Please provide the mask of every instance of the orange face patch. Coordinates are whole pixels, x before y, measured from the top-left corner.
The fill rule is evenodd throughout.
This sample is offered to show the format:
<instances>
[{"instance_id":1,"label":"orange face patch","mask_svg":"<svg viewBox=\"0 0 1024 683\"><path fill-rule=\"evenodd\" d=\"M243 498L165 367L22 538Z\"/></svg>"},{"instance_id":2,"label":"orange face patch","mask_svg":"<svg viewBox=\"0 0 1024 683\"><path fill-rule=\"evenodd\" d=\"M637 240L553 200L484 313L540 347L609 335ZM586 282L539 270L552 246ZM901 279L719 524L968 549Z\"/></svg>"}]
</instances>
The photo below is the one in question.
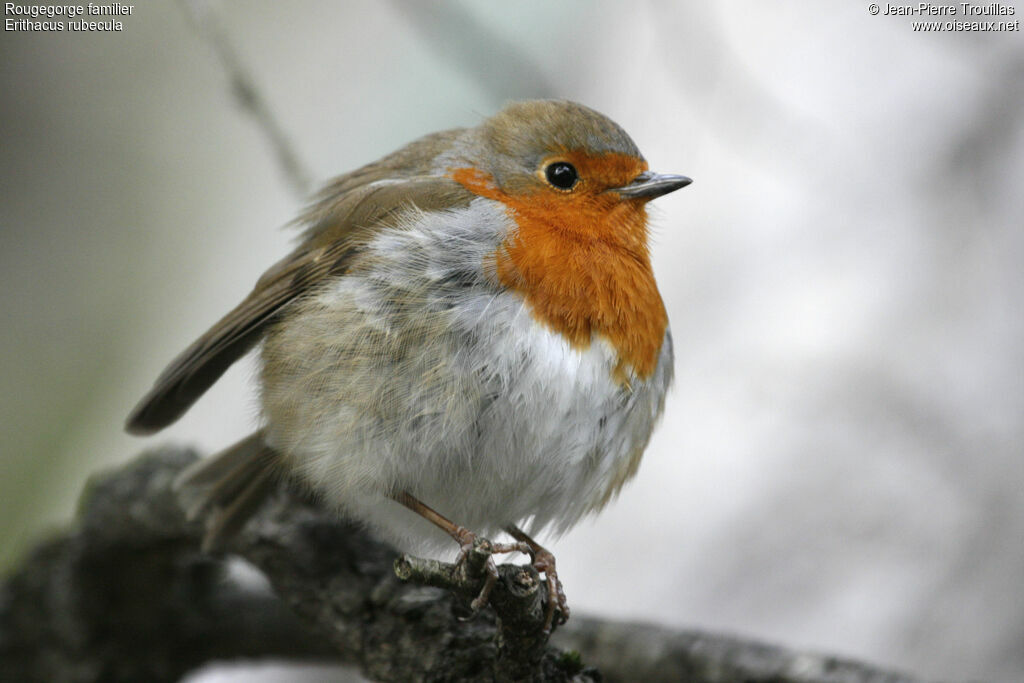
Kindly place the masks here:
<instances>
[{"instance_id":1,"label":"orange face patch","mask_svg":"<svg viewBox=\"0 0 1024 683\"><path fill-rule=\"evenodd\" d=\"M450 177L477 195L503 202L518 227L494 254L496 273L502 284L523 294L535 318L563 335L577 348L587 348L596 334L605 337L619 353L618 380L628 384L627 366L643 379L649 377L655 369L667 325L667 315L655 282L648 255L646 210L642 201L626 200L604 190L625 185L647 168L645 162L625 155L611 154L594 156L577 153L556 154L545 160L544 166L554 161L567 161L575 166L581 179L572 190L559 190L545 184L541 174L536 188L517 196L500 190L488 174L469 168L453 169Z\"/></svg>"}]
</instances>

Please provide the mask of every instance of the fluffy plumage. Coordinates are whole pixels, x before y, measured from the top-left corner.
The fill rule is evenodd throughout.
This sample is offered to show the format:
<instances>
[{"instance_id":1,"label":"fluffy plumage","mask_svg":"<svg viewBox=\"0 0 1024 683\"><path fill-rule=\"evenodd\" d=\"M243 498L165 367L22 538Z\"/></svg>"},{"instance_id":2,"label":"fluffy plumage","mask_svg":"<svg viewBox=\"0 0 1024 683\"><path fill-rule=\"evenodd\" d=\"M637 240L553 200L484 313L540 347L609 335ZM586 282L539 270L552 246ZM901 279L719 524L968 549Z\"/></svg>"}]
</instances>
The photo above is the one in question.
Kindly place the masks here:
<instances>
[{"instance_id":1,"label":"fluffy plumage","mask_svg":"<svg viewBox=\"0 0 1024 683\"><path fill-rule=\"evenodd\" d=\"M179 485L192 513L212 520L210 542L237 528L274 480L273 472L294 474L346 514L369 523L404 548L418 547L446 537L388 497L406 491L464 527L491 535L509 524L561 532L606 503L634 473L660 412L672 374L672 342L648 257L646 201L684 185L689 179L667 176L652 185L644 158L619 125L575 102L516 102L478 127L436 133L330 183L300 221L305 227L299 247L264 274L250 295L172 363L129 417L128 430L148 434L174 421L243 353L262 340L260 380L264 422L263 430L182 475ZM574 164L580 180L572 189L556 188L545 182L544 167L556 160Z\"/></svg>"},{"instance_id":2,"label":"fluffy plumage","mask_svg":"<svg viewBox=\"0 0 1024 683\"><path fill-rule=\"evenodd\" d=\"M671 342L666 332L657 373L624 386L615 377L619 354L602 338L582 349L535 320L524 297L502 286L484 266L514 226L500 203L479 198L464 209L426 213L411 209L393 230L381 234L365 246L351 267L360 277L336 277L293 305L284 321L269 328L264 345L262 382L268 444L287 456L288 466L317 487L337 507L371 523L402 547L420 547L424 541L448 538L386 497L404 489L469 529L492 534L507 524L527 522L534 531L547 526L563 532L587 512L601 507L632 473L661 409L671 374Z\"/></svg>"}]
</instances>

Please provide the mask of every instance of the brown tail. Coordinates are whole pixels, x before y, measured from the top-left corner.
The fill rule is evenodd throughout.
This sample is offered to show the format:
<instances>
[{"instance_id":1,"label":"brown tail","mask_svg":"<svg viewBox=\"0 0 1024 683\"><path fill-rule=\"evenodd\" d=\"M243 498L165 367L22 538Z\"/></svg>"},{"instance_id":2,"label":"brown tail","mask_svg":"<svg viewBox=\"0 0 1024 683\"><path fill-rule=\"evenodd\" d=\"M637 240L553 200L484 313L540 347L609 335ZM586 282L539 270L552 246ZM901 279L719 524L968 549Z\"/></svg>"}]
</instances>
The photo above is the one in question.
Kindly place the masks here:
<instances>
[{"instance_id":1,"label":"brown tail","mask_svg":"<svg viewBox=\"0 0 1024 683\"><path fill-rule=\"evenodd\" d=\"M262 431L258 431L216 455L197 461L181 472L172 485L189 522L203 518L205 530L202 546L204 552L218 549L226 539L238 532L275 486L278 469L278 454L264 443Z\"/></svg>"}]
</instances>

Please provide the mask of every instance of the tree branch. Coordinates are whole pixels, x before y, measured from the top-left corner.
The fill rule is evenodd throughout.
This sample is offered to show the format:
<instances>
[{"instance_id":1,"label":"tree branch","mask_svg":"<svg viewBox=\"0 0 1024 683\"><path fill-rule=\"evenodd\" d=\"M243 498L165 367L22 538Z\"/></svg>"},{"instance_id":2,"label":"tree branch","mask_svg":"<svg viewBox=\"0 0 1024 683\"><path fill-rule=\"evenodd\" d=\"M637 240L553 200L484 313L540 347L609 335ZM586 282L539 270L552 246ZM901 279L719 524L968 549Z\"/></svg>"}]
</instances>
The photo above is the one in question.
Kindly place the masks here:
<instances>
[{"instance_id":1,"label":"tree branch","mask_svg":"<svg viewBox=\"0 0 1024 683\"><path fill-rule=\"evenodd\" d=\"M170 448L147 453L118 470L95 478L85 490L75 527L38 546L0 589L0 660L6 681L174 681L208 661L260 657L306 661L324 660L355 665L370 679L389 681L424 680L603 680L596 670L584 668L579 654L547 645L537 629L543 613L539 578L532 568L501 564L491 607L468 619L466 606L480 586L472 576L457 576L450 565L403 556L284 485L231 543L230 551L256 566L269 580L274 592L231 579L228 559L199 553L200 526L186 522L169 487L175 475L197 457L190 451ZM557 643L582 653L582 660L600 664L605 681L809 681L910 683L911 678L828 657L796 653L733 638L575 617L554 636ZM442 583L454 590L421 584Z\"/></svg>"},{"instance_id":2,"label":"tree branch","mask_svg":"<svg viewBox=\"0 0 1024 683\"><path fill-rule=\"evenodd\" d=\"M312 175L300 158L284 129L257 87L254 78L241 59L229 38L216 7L207 0L179 0L179 4L200 37L213 49L230 80L232 93L238 105L252 116L258 127L270 144L286 181L295 195L304 200L310 189Z\"/></svg>"}]
</instances>

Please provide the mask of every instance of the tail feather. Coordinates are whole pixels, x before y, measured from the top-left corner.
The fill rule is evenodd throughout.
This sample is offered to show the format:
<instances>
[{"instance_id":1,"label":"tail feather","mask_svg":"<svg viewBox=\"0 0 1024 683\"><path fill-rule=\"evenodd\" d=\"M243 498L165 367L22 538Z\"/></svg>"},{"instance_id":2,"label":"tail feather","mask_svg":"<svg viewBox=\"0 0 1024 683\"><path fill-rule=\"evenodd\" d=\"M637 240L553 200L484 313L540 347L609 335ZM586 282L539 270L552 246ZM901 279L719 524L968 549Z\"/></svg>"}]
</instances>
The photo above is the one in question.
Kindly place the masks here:
<instances>
[{"instance_id":1,"label":"tail feather","mask_svg":"<svg viewBox=\"0 0 1024 683\"><path fill-rule=\"evenodd\" d=\"M206 519L206 531L202 543L202 551L209 552L221 547L226 540L236 534L249 519L273 489L276 482L273 472L268 470L260 471L227 507L217 509Z\"/></svg>"},{"instance_id":2,"label":"tail feather","mask_svg":"<svg viewBox=\"0 0 1024 683\"><path fill-rule=\"evenodd\" d=\"M277 481L278 463L277 453L264 443L262 431L258 431L215 455L192 464L178 475L173 485L180 504L190 522L202 518L205 530L202 545L204 551L214 550L222 546L223 542L238 532L272 490Z\"/></svg>"}]
</instances>

